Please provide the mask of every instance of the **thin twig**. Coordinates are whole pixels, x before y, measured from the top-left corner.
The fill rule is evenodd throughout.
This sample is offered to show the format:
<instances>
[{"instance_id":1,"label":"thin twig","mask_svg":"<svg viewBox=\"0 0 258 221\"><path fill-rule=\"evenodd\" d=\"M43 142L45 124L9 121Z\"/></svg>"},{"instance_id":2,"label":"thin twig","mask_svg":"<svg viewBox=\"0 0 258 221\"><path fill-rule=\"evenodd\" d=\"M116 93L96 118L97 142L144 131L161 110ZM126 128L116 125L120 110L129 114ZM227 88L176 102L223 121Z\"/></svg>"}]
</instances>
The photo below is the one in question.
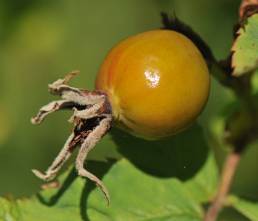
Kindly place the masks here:
<instances>
[{"instance_id":1,"label":"thin twig","mask_svg":"<svg viewBox=\"0 0 258 221\"><path fill-rule=\"evenodd\" d=\"M204 221L215 221L217 218L219 212L223 206L224 203L227 195L231 186L235 173L241 157L241 153L233 151L235 152L232 152L228 155L223 168L220 182L218 191L216 196L214 200L210 206L205 216Z\"/></svg>"}]
</instances>

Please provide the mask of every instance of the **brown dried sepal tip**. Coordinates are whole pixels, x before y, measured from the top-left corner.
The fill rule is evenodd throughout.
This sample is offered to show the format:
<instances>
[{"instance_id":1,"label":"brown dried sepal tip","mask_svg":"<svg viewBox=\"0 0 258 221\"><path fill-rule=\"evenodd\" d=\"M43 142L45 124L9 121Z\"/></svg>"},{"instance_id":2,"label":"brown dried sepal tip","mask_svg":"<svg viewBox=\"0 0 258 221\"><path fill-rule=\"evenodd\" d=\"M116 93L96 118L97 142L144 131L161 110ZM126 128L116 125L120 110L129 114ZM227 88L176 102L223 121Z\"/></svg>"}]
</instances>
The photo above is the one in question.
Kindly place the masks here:
<instances>
[{"instance_id":1,"label":"brown dried sepal tip","mask_svg":"<svg viewBox=\"0 0 258 221\"><path fill-rule=\"evenodd\" d=\"M258 0L243 0L240 6L239 11L240 22L241 24L243 20L244 21L247 18L253 15L254 14L258 13Z\"/></svg>"},{"instance_id":2,"label":"brown dried sepal tip","mask_svg":"<svg viewBox=\"0 0 258 221\"><path fill-rule=\"evenodd\" d=\"M41 188L42 190L55 189L60 187L60 183L58 181L54 181L52 182L46 183L41 185Z\"/></svg>"},{"instance_id":3,"label":"brown dried sepal tip","mask_svg":"<svg viewBox=\"0 0 258 221\"><path fill-rule=\"evenodd\" d=\"M112 117L111 108L107 99L107 97L104 93L97 91L90 91L78 89L67 85L67 84L73 77L79 73L78 71L74 71L66 75L64 79L59 79L48 86L50 94L61 96L61 100L53 101L41 108L36 116L31 119L32 124L40 124L49 114L60 110L67 109L73 110L73 115L68 121L74 125L72 134L68 138L62 149L48 169L43 173L37 170L32 170L36 176L46 181L49 181L55 178L58 172L71 155L76 146L80 144L80 149L76 159L75 165L79 175L83 177L86 177L95 182L98 187L100 188L109 204L109 196L107 188L103 184L101 180L84 168L84 163L89 152L106 133L111 128Z\"/></svg>"}]
</instances>

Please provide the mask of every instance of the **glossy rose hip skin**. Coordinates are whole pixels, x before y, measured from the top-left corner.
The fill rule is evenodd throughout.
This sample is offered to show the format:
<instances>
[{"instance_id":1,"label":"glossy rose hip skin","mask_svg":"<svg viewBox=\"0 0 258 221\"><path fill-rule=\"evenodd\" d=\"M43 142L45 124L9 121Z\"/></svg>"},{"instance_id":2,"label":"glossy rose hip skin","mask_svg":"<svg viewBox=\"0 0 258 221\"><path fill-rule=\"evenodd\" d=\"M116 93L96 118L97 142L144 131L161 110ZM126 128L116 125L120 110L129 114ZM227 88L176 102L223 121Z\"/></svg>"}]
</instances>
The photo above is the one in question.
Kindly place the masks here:
<instances>
[{"instance_id":1,"label":"glossy rose hip skin","mask_svg":"<svg viewBox=\"0 0 258 221\"><path fill-rule=\"evenodd\" d=\"M180 131L193 122L202 110L208 98L210 82L208 69L204 60L201 54L195 45L187 38L181 34L173 31L161 30L156 30L143 33L129 38L123 41L113 48L106 58L98 74L96 82L96 89L106 92L112 107L114 120L121 128L126 128L135 135L146 138L153 139L168 136Z\"/></svg>"}]
</instances>

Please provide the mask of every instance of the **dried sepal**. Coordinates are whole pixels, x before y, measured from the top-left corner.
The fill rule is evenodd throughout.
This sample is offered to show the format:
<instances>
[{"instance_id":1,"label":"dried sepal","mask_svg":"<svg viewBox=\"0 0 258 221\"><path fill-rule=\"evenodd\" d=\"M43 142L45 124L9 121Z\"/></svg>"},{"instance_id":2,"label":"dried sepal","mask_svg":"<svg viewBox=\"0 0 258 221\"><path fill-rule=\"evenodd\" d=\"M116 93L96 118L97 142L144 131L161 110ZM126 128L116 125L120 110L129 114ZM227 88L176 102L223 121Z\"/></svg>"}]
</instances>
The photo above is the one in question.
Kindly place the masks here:
<instances>
[{"instance_id":1,"label":"dried sepal","mask_svg":"<svg viewBox=\"0 0 258 221\"><path fill-rule=\"evenodd\" d=\"M110 128L112 120L110 105L105 94L95 91L92 92L75 88L66 84L79 72L75 71L65 76L63 79L59 79L51 84L49 84L49 92L55 95L59 95L62 99L61 100L53 101L41 108L36 116L32 118L31 122L34 124L39 124L50 114L59 110L65 109L69 109L73 111L73 114L69 120L74 126L72 134L68 138L65 144L51 165L44 173L34 169L32 172L38 177L46 181L53 180L63 165L69 158L77 145L81 145L76 161L76 168L80 176L89 178L90 180L94 181L104 194L107 201L109 203L109 197L108 190L101 181L101 180L84 168L84 162L90 150L92 150L99 141L107 132Z\"/></svg>"}]
</instances>

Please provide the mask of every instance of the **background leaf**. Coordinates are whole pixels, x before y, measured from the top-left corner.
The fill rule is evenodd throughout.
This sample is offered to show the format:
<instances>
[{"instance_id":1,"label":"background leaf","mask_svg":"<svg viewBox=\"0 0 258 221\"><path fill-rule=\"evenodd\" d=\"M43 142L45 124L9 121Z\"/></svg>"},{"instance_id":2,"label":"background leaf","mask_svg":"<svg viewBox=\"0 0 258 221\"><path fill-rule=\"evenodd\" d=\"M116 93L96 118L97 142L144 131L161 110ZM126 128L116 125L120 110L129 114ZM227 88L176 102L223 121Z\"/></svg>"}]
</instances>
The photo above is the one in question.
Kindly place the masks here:
<instances>
[{"instance_id":1,"label":"background leaf","mask_svg":"<svg viewBox=\"0 0 258 221\"><path fill-rule=\"evenodd\" d=\"M251 71L255 70L258 66L258 14L254 14L254 15L248 18L245 25L238 31L238 35L239 35L236 39L232 49L233 54L232 59L232 66L234 70L233 73L234 76L239 76Z\"/></svg>"},{"instance_id":2,"label":"background leaf","mask_svg":"<svg viewBox=\"0 0 258 221\"><path fill-rule=\"evenodd\" d=\"M243 199L233 196L229 198L230 202L235 209L244 215L252 221L258 221L258 203L251 202Z\"/></svg>"},{"instance_id":3,"label":"background leaf","mask_svg":"<svg viewBox=\"0 0 258 221\"><path fill-rule=\"evenodd\" d=\"M14 201L9 201L2 198L0 202L5 206L0 206L0 220L6 221L9 220L33 221L38 220L59 221L82 220L107 221L111 220L116 221L167 221L200 221L203 215L203 211L200 202L209 198L214 189L207 190L206 186L215 187L217 170L213 156L210 155L208 160L194 177L186 182L182 181L177 178L163 178L147 174L139 170L131 163L127 160L123 159L115 163L114 161L105 162L89 162L88 167L100 176L106 173L103 180L111 194L111 204L108 208L102 194L91 182L85 182L85 179L76 176L76 172L72 169L64 173L60 178L61 187L58 189L50 189L42 191L38 196L34 196L29 199L21 199ZM207 179L207 173L215 176L211 179ZM13 211L15 207L15 213Z\"/></svg>"}]
</instances>

